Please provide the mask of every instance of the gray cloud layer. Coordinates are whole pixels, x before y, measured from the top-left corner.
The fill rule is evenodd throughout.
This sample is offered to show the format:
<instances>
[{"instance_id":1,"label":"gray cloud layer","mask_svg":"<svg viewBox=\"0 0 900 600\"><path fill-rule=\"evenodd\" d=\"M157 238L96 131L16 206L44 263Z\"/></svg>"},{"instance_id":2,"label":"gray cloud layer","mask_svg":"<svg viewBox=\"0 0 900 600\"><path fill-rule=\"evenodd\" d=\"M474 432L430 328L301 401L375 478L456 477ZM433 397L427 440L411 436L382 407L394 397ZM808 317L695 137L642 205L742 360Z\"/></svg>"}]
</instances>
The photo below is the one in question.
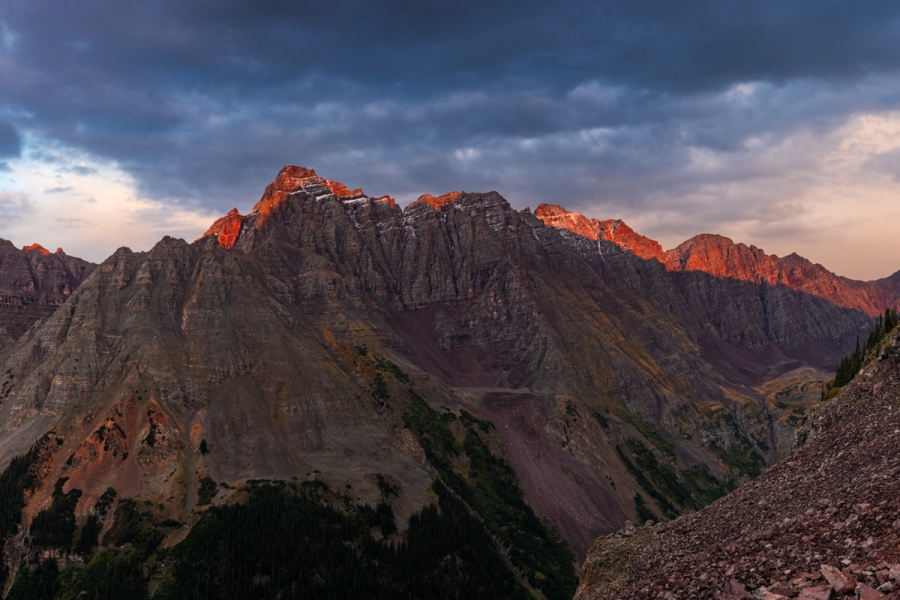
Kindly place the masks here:
<instances>
[{"instance_id":1,"label":"gray cloud layer","mask_svg":"<svg viewBox=\"0 0 900 600\"><path fill-rule=\"evenodd\" d=\"M773 148L799 131L828 133L854 114L898 107L900 7L894 0L851 4L829 0L739 2L735 0L586 2L582 0L497 2L417 0L288 2L283 0L160 0L156 2L5 0L0 8L0 104L17 127L119 162L149 197L222 212L235 204L246 209L283 164L301 164L373 194L389 193L406 198L425 192L498 189L519 206L552 200L574 207L624 208L694 215L703 230L744 210L748 215L769 211L771 221L792 208L774 204L780 195L725 204L696 198L709 185L759 180L777 169L779 181L809 172L803 155L774 167L760 158L760 147ZM20 135L5 121L0 121L0 161L21 153ZM699 151L714 155L724 168L689 169ZM897 159L887 155L871 168L890 171Z\"/></svg>"}]
</instances>

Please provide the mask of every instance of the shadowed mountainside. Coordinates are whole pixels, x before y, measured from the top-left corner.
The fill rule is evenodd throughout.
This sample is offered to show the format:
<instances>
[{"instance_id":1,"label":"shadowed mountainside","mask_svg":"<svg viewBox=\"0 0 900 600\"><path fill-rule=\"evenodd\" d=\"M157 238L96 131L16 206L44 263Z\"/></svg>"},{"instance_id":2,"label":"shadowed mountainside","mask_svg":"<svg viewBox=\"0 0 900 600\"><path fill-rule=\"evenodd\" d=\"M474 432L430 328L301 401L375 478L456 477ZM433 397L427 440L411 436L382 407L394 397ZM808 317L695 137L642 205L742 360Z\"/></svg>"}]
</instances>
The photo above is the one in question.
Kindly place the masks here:
<instances>
[{"instance_id":1,"label":"shadowed mountainside","mask_svg":"<svg viewBox=\"0 0 900 600\"><path fill-rule=\"evenodd\" d=\"M94 264L65 254L60 248L54 254L37 244L18 249L9 241L0 239L0 349L7 342L20 338L31 325L39 319L50 315L73 293L94 268Z\"/></svg>"}]
</instances>

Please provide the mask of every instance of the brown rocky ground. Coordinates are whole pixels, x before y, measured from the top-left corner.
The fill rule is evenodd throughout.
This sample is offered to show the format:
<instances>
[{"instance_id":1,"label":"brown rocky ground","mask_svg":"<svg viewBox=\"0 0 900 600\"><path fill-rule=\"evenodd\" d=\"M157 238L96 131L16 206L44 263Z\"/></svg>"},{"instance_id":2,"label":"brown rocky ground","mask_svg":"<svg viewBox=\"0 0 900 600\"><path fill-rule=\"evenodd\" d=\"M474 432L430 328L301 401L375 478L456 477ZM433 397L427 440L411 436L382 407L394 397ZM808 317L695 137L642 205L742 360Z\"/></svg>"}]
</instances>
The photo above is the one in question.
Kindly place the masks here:
<instances>
[{"instance_id":1,"label":"brown rocky ground","mask_svg":"<svg viewBox=\"0 0 900 600\"><path fill-rule=\"evenodd\" d=\"M630 525L609 538L598 538L586 561L577 600L640 598L817 598L858 597L866 599L900 598L900 374L900 332L895 332L854 380L837 397L820 405L800 422L795 450L761 477L698 512L667 523L642 527Z\"/></svg>"}]
</instances>

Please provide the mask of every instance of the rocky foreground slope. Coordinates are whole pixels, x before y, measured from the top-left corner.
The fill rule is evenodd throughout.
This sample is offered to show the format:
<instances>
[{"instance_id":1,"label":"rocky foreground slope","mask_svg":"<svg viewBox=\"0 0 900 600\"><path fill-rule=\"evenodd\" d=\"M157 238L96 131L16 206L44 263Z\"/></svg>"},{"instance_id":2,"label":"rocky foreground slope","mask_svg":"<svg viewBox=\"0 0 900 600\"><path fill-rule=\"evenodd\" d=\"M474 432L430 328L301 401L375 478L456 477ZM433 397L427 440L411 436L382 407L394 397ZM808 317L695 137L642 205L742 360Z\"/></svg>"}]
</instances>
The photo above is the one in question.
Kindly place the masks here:
<instances>
[{"instance_id":1,"label":"rocky foreground slope","mask_svg":"<svg viewBox=\"0 0 900 600\"><path fill-rule=\"evenodd\" d=\"M797 430L797 449L762 476L702 510L668 523L635 527L630 524L611 537L598 539L588 555L576 600L640 598L764 598L770 600L785 598L900 598L900 332L895 332L870 357L870 362L838 396L809 412Z\"/></svg>"}]
</instances>

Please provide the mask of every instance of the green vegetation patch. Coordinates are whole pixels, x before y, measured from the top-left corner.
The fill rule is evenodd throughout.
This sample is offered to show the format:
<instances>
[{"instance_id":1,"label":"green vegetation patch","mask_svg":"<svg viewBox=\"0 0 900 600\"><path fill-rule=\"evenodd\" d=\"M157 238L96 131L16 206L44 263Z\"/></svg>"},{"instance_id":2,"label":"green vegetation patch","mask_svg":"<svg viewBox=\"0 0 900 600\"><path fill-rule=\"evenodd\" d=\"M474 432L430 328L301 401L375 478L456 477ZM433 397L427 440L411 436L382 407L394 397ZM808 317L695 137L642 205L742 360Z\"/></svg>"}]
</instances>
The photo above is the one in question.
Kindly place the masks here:
<instances>
[{"instance_id":1,"label":"green vegetation patch","mask_svg":"<svg viewBox=\"0 0 900 600\"><path fill-rule=\"evenodd\" d=\"M387 384L382 373L377 373L374 379L375 390L371 393L375 398L381 402L384 402L390 399L390 392L387 386Z\"/></svg>"},{"instance_id":2,"label":"green vegetation patch","mask_svg":"<svg viewBox=\"0 0 900 600\"><path fill-rule=\"evenodd\" d=\"M21 513L25 505L24 492L33 488L37 480L34 470L43 446L50 439L46 435L38 441L24 454L13 458L8 466L0 476L0 554L6 542L11 535L15 534L21 521ZM10 572L4 561L0 561L0 584L4 584Z\"/></svg>"},{"instance_id":3,"label":"green vegetation patch","mask_svg":"<svg viewBox=\"0 0 900 600\"><path fill-rule=\"evenodd\" d=\"M199 480L200 486L198 492L198 497L197 506L208 506L217 492L217 483L208 475Z\"/></svg>"},{"instance_id":4,"label":"green vegetation patch","mask_svg":"<svg viewBox=\"0 0 900 600\"><path fill-rule=\"evenodd\" d=\"M369 534L371 507L352 506L320 486L258 484L249 488L249 498L245 504L213 507L205 513L185 540L167 554L167 561L174 562L154 597L163 600L190 598L241 599L249 598L272 599L415 598L460 599L526 598L530 596L507 568L484 527L447 488L437 481L432 487L439 501L413 516L406 536L397 543L376 540Z\"/></svg>"},{"instance_id":5,"label":"green vegetation patch","mask_svg":"<svg viewBox=\"0 0 900 600\"><path fill-rule=\"evenodd\" d=\"M23 564L17 572L11 588L7 596L7 600L54 600L60 588L58 564L55 559L47 558L32 570Z\"/></svg>"},{"instance_id":6,"label":"green vegetation patch","mask_svg":"<svg viewBox=\"0 0 900 600\"><path fill-rule=\"evenodd\" d=\"M60 579L60 590L55 600L86 600L116 598L135 600L143 600L148 598L148 589L147 580L144 575L144 567L141 554L137 549L127 549L123 550L107 550L99 553L82 569L71 568L64 571Z\"/></svg>"},{"instance_id":7,"label":"green vegetation patch","mask_svg":"<svg viewBox=\"0 0 900 600\"><path fill-rule=\"evenodd\" d=\"M622 420L633 426L649 441L664 454L675 457L675 447L673 443L661 434L654 424L646 420L639 415L625 411L620 411L619 415Z\"/></svg>"},{"instance_id":8,"label":"green vegetation patch","mask_svg":"<svg viewBox=\"0 0 900 600\"><path fill-rule=\"evenodd\" d=\"M102 528L102 523L96 514L87 515L78 531L76 538L74 549L74 553L84 556L89 555L98 544L99 534Z\"/></svg>"},{"instance_id":9,"label":"green vegetation patch","mask_svg":"<svg viewBox=\"0 0 900 600\"><path fill-rule=\"evenodd\" d=\"M634 463L624 452L620 446L616 447L617 453L628 471L643 490L656 501L665 516L672 518L690 510L697 510L723 496L730 490L724 486L705 469L697 467L686 470L678 470L670 464L660 461L654 453L637 439L631 438L627 442L627 447L634 459ZM644 519L649 518L639 512L639 518Z\"/></svg>"},{"instance_id":10,"label":"green vegetation patch","mask_svg":"<svg viewBox=\"0 0 900 600\"><path fill-rule=\"evenodd\" d=\"M98 515L102 518L105 518L117 495L116 489L108 487L106 491L102 494L95 504L94 509L97 515Z\"/></svg>"},{"instance_id":11,"label":"green vegetation patch","mask_svg":"<svg viewBox=\"0 0 900 600\"><path fill-rule=\"evenodd\" d=\"M604 429L609 429L609 420L597 410L591 410L591 414L600 425Z\"/></svg>"},{"instance_id":12,"label":"green vegetation patch","mask_svg":"<svg viewBox=\"0 0 900 600\"><path fill-rule=\"evenodd\" d=\"M82 495L82 491L78 489L72 489L67 493L63 493L63 487L69 478L65 477L57 480L52 495L52 503L50 507L37 513L31 523L30 530L32 546L40 548L59 548L67 551L71 548L76 528L76 524L74 512L79 499Z\"/></svg>"},{"instance_id":13,"label":"green vegetation patch","mask_svg":"<svg viewBox=\"0 0 900 600\"><path fill-rule=\"evenodd\" d=\"M118 547L130 544L138 551L141 557L146 557L155 551L165 536L157 527L154 522L152 513L148 511L140 512L137 503L134 499L128 498L120 501L116 508L113 525L103 538L103 545Z\"/></svg>"},{"instance_id":14,"label":"green vegetation patch","mask_svg":"<svg viewBox=\"0 0 900 600\"><path fill-rule=\"evenodd\" d=\"M878 317L870 328L870 332L864 347L860 346L859 338L857 338L856 347L852 353L844 357L837 366L834 380L828 383L822 393L822 400L831 399L845 386L853 380L862 367L867 353L880 346L882 342L900 323L900 319L896 310L887 308L883 317Z\"/></svg>"},{"instance_id":15,"label":"green vegetation patch","mask_svg":"<svg viewBox=\"0 0 900 600\"><path fill-rule=\"evenodd\" d=\"M634 499L638 522L642 524L649 520L656 520L656 516L646 504L643 497L639 494L635 494Z\"/></svg>"},{"instance_id":16,"label":"green vegetation patch","mask_svg":"<svg viewBox=\"0 0 900 600\"><path fill-rule=\"evenodd\" d=\"M444 483L484 519L484 524L509 552L511 563L523 572L532 586L540 589L549 600L568 599L574 594L577 582L573 567L574 557L568 546L553 528L539 519L527 503L512 467L503 459L492 454L487 443L481 436L469 417L461 415L460 419L466 427L464 438L461 442L453 435L449 425L458 419L453 413L439 413L431 409L423 399L414 392L409 391L410 400L404 418L405 423L417 436L431 465L438 471ZM454 467L453 458L463 454L469 459L469 467L465 473Z\"/></svg>"},{"instance_id":17,"label":"green vegetation patch","mask_svg":"<svg viewBox=\"0 0 900 600\"><path fill-rule=\"evenodd\" d=\"M375 355L376 368L390 374L403 383L410 383L410 379L407 373L401 369L398 365L387 359L379 355Z\"/></svg>"},{"instance_id":18,"label":"green vegetation patch","mask_svg":"<svg viewBox=\"0 0 900 600\"><path fill-rule=\"evenodd\" d=\"M742 474L752 478L758 477L765 466L765 460L752 446L747 440L741 438L727 450L722 449L715 445L710 446L714 453L724 462L731 467L737 470ZM787 419L798 418L793 415Z\"/></svg>"}]
</instances>

